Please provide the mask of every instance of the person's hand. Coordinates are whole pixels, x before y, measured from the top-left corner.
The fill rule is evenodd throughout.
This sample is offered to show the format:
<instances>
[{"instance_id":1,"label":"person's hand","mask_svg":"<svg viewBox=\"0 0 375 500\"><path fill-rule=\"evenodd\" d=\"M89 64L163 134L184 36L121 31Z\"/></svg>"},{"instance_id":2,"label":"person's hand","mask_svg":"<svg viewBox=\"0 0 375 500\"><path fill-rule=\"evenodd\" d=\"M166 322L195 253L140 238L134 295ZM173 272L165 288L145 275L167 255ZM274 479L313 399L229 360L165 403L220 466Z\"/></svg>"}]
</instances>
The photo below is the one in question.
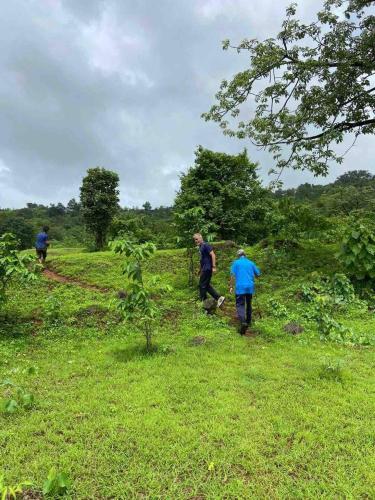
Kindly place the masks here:
<instances>
[{"instance_id":1,"label":"person's hand","mask_svg":"<svg viewBox=\"0 0 375 500\"><path fill-rule=\"evenodd\" d=\"M233 288L231 285L229 288L229 293L233 293Z\"/></svg>"},{"instance_id":2,"label":"person's hand","mask_svg":"<svg viewBox=\"0 0 375 500\"><path fill-rule=\"evenodd\" d=\"M216 266L212 268L212 272L216 272L217 270Z\"/></svg>"}]
</instances>

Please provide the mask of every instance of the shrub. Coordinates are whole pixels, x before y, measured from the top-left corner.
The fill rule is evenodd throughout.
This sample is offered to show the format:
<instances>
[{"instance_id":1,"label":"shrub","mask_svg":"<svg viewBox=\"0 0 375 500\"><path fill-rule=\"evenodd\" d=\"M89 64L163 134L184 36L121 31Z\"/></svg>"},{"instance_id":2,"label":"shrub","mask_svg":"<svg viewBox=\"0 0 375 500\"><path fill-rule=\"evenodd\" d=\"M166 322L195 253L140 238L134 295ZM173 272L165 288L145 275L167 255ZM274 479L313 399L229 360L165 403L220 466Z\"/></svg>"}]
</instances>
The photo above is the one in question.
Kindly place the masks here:
<instances>
[{"instance_id":1,"label":"shrub","mask_svg":"<svg viewBox=\"0 0 375 500\"><path fill-rule=\"evenodd\" d=\"M357 223L348 229L344 237L338 257L341 262L347 270L349 274L359 281L373 281L375 278L375 233L372 227L363 223Z\"/></svg>"},{"instance_id":2,"label":"shrub","mask_svg":"<svg viewBox=\"0 0 375 500\"><path fill-rule=\"evenodd\" d=\"M14 235L10 233L4 233L0 238L0 306L6 299L6 289L13 277L17 276L28 281L36 279L35 269L36 268L34 264L34 270L30 271L29 267L31 263L35 262L35 258L30 255L21 255L17 250L18 242Z\"/></svg>"}]
</instances>

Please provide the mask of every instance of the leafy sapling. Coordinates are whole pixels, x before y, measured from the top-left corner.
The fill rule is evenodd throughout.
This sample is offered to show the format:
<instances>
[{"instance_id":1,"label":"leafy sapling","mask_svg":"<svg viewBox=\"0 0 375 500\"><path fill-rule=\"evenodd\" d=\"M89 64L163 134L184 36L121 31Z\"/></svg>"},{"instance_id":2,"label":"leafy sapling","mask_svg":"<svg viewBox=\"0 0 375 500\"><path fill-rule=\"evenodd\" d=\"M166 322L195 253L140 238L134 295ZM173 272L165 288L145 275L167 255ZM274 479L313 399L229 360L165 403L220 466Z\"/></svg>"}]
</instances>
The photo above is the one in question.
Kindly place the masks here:
<instances>
[{"instance_id":1,"label":"leafy sapling","mask_svg":"<svg viewBox=\"0 0 375 500\"><path fill-rule=\"evenodd\" d=\"M35 404L35 400L34 395L26 390L21 386L14 383L11 380L7 379L2 381L0 385L6 389L6 398L2 403L1 408L3 412L9 414L13 414L21 408L28 410L32 408Z\"/></svg>"},{"instance_id":2,"label":"leafy sapling","mask_svg":"<svg viewBox=\"0 0 375 500\"><path fill-rule=\"evenodd\" d=\"M14 235L10 233L6 233L0 236L0 308L6 299L6 290L9 285L11 280L16 277L20 278L25 281L30 281L34 280L38 277L35 272L37 268L34 257L27 254L23 255L18 252L18 242ZM30 269L32 264L34 264L34 268Z\"/></svg>"},{"instance_id":3,"label":"leafy sapling","mask_svg":"<svg viewBox=\"0 0 375 500\"><path fill-rule=\"evenodd\" d=\"M70 480L68 476L65 472L59 472L53 467L49 472L47 479L44 483L43 488L43 494L46 496L55 497L65 495L71 486Z\"/></svg>"},{"instance_id":4,"label":"leafy sapling","mask_svg":"<svg viewBox=\"0 0 375 500\"><path fill-rule=\"evenodd\" d=\"M32 485L31 481L23 481L15 485L6 485L4 475L0 475L0 499L2 500L15 499L25 491L24 488Z\"/></svg>"},{"instance_id":5,"label":"leafy sapling","mask_svg":"<svg viewBox=\"0 0 375 500\"><path fill-rule=\"evenodd\" d=\"M123 273L129 279L125 291L121 293L120 300L118 306L125 320L132 322L142 331L146 338L146 348L149 352L152 347L152 340L153 326L160 315L160 310L156 302L152 297L156 294L160 295L173 290L169 285L162 284L160 276L153 276L146 285L143 274L144 272L143 266L152 256L156 250L156 246L150 242L138 245L128 240L117 240L110 243L111 249L116 253L125 256L125 261L123 269Z\"/></svg>"}]
</instances>

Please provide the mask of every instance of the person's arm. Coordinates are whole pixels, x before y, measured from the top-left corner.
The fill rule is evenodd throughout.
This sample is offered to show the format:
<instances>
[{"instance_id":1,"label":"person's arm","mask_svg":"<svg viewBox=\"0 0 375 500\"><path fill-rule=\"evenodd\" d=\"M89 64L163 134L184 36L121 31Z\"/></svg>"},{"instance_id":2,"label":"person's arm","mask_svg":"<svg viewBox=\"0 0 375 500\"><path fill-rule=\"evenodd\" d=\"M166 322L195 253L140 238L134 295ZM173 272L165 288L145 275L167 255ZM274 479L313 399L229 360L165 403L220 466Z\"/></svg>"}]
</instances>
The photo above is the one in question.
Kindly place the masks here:
<instances>
[{"instance_id":1,"label":"person's arm","mask_svg":"<svg viewBox=\"0 0 375 500\"><path fill-rule=\"evenodd\" d=\"M233 293L233 291L235 283L235 277L234 268L235 264L233 262L230 269L229 292L229 293Z\"/></svg>"},{"instance_id":2,"label":"person's arm","mask_svg":"<svg viewBox=\"0 0 375 500\"><path fill-rule=\"evenodd\" d=\"M234 286L235 282L235 278L233 274L230 275L229 286L229 293L233 293Z\"/></svg>"},{"instance_id":3,"label":"person's arm","mask_svg":"<svg viewBox=\"0 0 375 500\"><path fill-rule=\"evenodd\" d=\"M213 250L211 250L209 254L211 256L212 262L212 271L215 272L216 272L216 256Z\"/></svg>"},{"instance_id":4,"label":"person's arm","mask_svg":"<svg viewBox=\"0 0 375 500\"><path fill-rule=\"evenodd\" d=\"M258 278L261 274L261 272L255 264L256 263L253 263L253 267L255 276Z\"/></svg>"}]
</instances>

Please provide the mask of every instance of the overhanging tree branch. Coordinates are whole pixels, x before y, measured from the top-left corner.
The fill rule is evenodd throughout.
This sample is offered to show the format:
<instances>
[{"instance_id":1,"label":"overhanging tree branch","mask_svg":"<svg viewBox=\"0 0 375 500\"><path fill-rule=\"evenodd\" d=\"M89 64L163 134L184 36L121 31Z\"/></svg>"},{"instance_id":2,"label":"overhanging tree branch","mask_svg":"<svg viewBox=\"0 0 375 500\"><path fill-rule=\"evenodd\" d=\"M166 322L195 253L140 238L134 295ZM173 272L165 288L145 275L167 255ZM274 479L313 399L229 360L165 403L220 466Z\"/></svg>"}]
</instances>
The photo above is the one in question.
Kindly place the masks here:
<instances>
[{"instance_id":1,"label":"overhanging tree branch","mask_svg":"<svg viewBox=\"0 0 375 500\"><path fill-rule=\"evenodd\" d=\"M236 51L247 50L250 54L250 68L235 76L231 82L225 82L217 96L217 103L202 117L218 122L226 134L240 138L248 138L255 146L268 149L273 155L278 167L306 168L317 174L327 173L328 160L341 161L342 157L334 151L332 145L341 142L345 134L355 130L357 135L375 133L375 101L373 76L375 72L375 19L369 8L375 4L374 0L348 0L346 4L345 19L336 13L336 7L345 4L340 0L326 0L323 8L317 15L317 20L309 24L302 24L296 17L296 7L293 5L287 9L287 16L277 37L263 41L245 40L236 47ZM255 109L252 116L245 121L242 117L243 104L253 98ZM292 153L286 161L282 147L295 145ZM255 93L253 87L263 85L262 89ZM226 41L223 48L230 48L230 42ZM229 113L233 119L224 118Z\"/></svg>"}]
</instances>

